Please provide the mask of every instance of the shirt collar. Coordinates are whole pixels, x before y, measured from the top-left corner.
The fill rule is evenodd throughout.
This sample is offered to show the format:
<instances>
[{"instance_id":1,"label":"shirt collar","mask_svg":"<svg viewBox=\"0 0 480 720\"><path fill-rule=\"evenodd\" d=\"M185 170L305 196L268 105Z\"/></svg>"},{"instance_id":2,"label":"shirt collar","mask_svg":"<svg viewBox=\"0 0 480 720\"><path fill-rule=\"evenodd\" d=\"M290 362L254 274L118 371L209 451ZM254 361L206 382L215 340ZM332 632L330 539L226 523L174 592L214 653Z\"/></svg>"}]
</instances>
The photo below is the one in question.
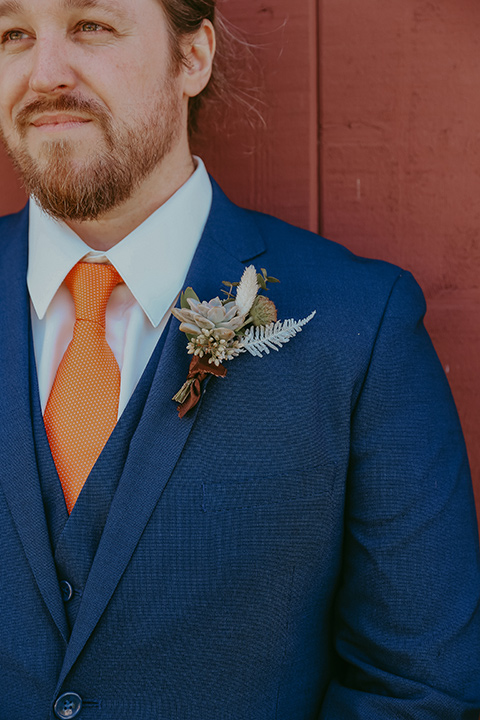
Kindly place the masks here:
<instances>
[{"instance_id":1,"label":"shirt collar","mask_svg":"<svg viewBox=\"0 0 480 720\"><path fill-rule=\"evenodd\" d=\"M195 158L196 168L193 174L177 192L131 233L115 246L106 252L93 251L64 222L54 219L43 211L33 199L30 203L29 244L29 257L27 283L31 300L38 318L43 319L54 296L68 273L76 263L83 259L97 261L107 259L117 270L153 325L158 325L182 287L209 214L212 200L212 187L204 164L200 158Z\"/></svg>"}]
</instances>

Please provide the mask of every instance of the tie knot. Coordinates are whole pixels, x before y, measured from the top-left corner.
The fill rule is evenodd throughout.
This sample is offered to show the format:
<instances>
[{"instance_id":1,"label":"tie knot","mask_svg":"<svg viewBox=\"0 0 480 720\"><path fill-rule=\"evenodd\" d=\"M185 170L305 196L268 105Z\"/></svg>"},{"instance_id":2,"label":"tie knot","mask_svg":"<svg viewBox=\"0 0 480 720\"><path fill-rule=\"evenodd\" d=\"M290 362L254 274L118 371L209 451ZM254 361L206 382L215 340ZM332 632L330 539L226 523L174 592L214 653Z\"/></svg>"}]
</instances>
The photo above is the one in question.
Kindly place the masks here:
<instances>
[{"instance_id":1,"label":"tie knot","mask_svg":"<svg viewBox=\"0 0 480 720\"><path fill-rule=\"evenodd\" d=\"M95 263L79 262L73 268L65 279L65 283L69 290L74 300L76 316L77 320L85 320L105 325L105 313L107 304L112 291L118 284L123 282L122 278L112 265Z\"/></svg>"}]
</instances>

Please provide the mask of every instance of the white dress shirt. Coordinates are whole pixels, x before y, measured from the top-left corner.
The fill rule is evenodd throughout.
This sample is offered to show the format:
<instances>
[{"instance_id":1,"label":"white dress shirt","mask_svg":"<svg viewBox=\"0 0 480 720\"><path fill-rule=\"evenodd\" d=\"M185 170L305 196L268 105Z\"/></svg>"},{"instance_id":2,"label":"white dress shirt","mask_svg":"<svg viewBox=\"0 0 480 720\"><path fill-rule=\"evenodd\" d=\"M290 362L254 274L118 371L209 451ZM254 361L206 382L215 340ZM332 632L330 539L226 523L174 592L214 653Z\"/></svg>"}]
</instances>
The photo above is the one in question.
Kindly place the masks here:
<instances>
[{"instance_id":1,"label":"white dress shirt","mask_svg":"<svg viewBox=\"0 0 480 720\"><path fill-rule=\"evenodd\" d=\"M113 290L106 311L106 337L120 368L121 382L118 417L123 412L167 323L171 310L183 285L211 208L212 187L203 162L195 157L196 170L184 185L165 203L124 239L107 252L91 250L64 222L54 219L42 211L35 201L30 200L29 221L29 253L27 282L31 303L32 330L42 412L45 408L61 359L73 335L75 312L72 296L63 282L66 276L78 261L110 262L125 281Z\"/></svg>"}]
</instances>

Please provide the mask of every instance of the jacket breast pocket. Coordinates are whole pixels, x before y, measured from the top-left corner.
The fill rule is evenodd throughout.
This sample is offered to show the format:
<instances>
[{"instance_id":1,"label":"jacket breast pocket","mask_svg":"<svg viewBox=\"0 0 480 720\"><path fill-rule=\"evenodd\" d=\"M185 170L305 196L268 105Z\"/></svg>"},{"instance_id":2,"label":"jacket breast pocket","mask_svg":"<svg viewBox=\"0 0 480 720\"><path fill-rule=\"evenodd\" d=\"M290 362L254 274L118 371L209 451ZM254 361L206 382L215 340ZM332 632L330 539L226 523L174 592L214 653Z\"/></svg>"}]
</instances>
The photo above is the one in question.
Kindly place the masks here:
<instances>
[{"instance_id":1,"label":"jacket breast pocket","mask_svg":"<svg viewBox=\"0 0 480 720\"><path fill-rule=\"evenodd\" d=\"M216 513L237 510L244 510L282 505L296 501L322 499L327 500L332 493L337 471L337 464L311 466L293 469L287 472L280 472L276 474L264 473L239 473L232 469L232 478L220 478L210 477L202 483L202 511Z\"/></svg>"}]
</instances>

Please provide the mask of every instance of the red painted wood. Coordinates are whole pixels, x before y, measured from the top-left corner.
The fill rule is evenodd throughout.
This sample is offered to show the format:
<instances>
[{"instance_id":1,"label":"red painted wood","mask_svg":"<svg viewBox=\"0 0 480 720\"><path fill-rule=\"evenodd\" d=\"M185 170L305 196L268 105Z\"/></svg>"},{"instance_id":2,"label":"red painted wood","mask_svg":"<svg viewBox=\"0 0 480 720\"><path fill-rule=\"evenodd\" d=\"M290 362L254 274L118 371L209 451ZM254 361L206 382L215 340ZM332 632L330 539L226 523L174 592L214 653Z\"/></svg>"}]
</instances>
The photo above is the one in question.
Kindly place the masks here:
<instances>
[{"instance_id":1,"label":"red painted wood","mask_svg":"<svg viewBox=\"0 0 480 720\"><path fill-rule=\"evenodd\" d=\"M21 187L21 184L13 169L12 165L3 148L0 142L0 215L4 215L19 210L25 205L26 197Z\"/></svg>"},{"instance_id":2,"label":"red painted wood","mask_svg":"<svg viewBox=\"0 0 480 720\"><path fill-rule=\"evenodd\" d=\"M234 114L230 114L226 130L209 129L209 118L204 125L202 140L194 143L194 148L205 158L208 168L233 200L242 205L268 212L298 225L318 231L318 113L317 0L303 0L297 3L290 0L243 0L237 1L221 0L218 4L227 19L245 34L248 40L257 46L255 51L258 67L248 74L248 82L260 89L261 109L266 127L252 130Z\"/></svg>"},{"instance_id":3,"label":"red painted wood","mask_svg":"<svg viewBox=\"0 0 480 720\"><path fill-rule=\"evenodd\" d=\"M393 260L413 271L426 293L428 303L427 324L449 378L465 431L480 511L480 375L478 371L480 350L480 140L480 97L478 91L478 39L480 32L480 16L477 0L361 0L322 0L320 21L322 136L321 200L323 232L361 254Z\"/></svg>"}]
</instances>

